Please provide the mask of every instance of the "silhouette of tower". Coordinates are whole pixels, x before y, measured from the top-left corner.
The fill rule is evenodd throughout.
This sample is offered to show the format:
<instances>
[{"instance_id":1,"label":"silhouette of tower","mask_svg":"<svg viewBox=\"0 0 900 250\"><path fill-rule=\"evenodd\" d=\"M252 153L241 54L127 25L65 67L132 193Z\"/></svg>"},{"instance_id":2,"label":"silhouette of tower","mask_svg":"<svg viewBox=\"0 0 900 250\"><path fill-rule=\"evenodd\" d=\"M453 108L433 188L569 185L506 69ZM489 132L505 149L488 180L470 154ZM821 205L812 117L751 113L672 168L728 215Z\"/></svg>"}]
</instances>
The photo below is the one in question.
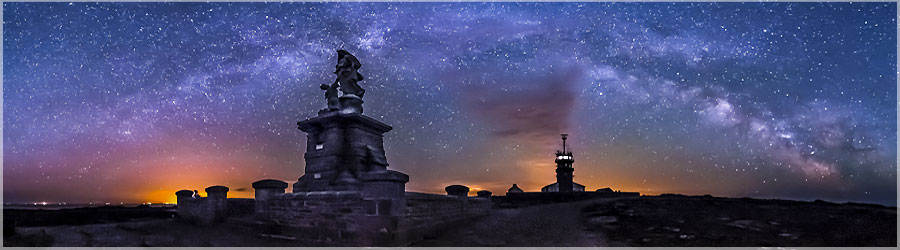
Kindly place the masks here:
<instances>
[{"instance_id":1,"label":"silhouette of tower","mask_svg":"<svg viewBox=\"0 0 900 250\"><path fill-rule=\"evenodd\" d=\"M562 150L557 150L555 161L557 165L556 172L557 182L546 186L542 188L542 192L565 192L584 191L584 186L576 183L573 180L573 174L574 170L573 166L574 160L572 153L566 146L566 141L569 134L561 134L563 142L563 146Z\"/></svg>"},{"instance_id":2,"label":"silhouette of tower","mask_svg":"<svg viewBox=\"0 0 900 250\"><path fill-rule=\"evenodd\" d=\"M566 141L568 134L561 134L563 142L563 146L562 151L556 151L556 157L555 161L557 164L556 173L557 181L559 189L559 192L569 192L573 191L573 174L574 170L572 166L574 159L571 152L567 151L566 146Z\"/></svg>"}]
</instances>

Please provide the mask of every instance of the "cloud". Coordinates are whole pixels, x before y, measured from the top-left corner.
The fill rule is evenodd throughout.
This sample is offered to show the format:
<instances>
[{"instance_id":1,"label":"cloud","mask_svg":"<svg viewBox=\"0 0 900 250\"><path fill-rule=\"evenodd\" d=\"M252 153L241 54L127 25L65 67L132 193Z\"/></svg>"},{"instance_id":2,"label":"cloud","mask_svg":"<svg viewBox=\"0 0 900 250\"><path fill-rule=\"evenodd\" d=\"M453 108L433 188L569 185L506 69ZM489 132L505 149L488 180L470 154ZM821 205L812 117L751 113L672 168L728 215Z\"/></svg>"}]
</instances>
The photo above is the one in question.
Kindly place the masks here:
<instances>
[{"instance_id":1,"label":"cloud","mask_svg":"<svg viewBox=\"0 0 900 250\"><path fill-rule=\"evenodd\" d=\"M544 76L533 77L497 76L492 79L491 84L486 81L474 81L475 83L461 87L460 103L464 111L473 115L479 120L486 122L495 136L506 137L530 138L539 137L554 137L561 133L566 132L570 127L576 99L576 85L579 81L583 72L579 69L573 68L565 71L551 72ZM453 76L457 82L473 82L471 78L482 75L457 75Z\"/></svg>"}]
</instances>

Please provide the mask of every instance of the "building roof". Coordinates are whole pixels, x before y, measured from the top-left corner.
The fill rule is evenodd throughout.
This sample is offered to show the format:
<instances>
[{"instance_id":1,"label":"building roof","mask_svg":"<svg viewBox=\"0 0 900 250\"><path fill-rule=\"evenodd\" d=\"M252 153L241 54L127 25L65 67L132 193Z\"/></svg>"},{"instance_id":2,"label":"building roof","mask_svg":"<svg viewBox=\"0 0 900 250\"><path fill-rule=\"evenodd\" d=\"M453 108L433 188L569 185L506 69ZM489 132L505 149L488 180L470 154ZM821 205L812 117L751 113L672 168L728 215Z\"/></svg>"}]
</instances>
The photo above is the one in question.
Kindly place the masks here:
<instances>
[{"instance_id":1,"label":"building roof","mask_svg":"<svg viewBox=\"0 0 900 250\"><path fill-rule=\"evenodd\" d=\"M554 183L547 185L542 188L543 189L549 188L552 187L558 186L558 183ZM586 186L576 183L573 182L573 187L579 187L583 188Z\"/></svg>"},{"instance_id":2,"label":"building roof","mask_svg":"<svg viewBox=\"0 0 900 250\"><path fill-rule=\"evenodd\" d=\"M516 184L512 184L514 185L509 189L508 188L508 192L523 192L523 190L519 188Z\"/></svg>"}]
</instances>

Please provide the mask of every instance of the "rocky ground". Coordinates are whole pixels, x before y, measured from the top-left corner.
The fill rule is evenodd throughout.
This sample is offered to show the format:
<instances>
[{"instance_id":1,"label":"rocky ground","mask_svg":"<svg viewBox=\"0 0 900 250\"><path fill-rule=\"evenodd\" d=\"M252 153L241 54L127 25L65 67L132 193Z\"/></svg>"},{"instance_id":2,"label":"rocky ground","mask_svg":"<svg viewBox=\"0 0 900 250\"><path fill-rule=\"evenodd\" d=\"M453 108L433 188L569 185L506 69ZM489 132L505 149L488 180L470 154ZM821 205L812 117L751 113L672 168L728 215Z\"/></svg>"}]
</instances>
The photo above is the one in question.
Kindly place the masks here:
<instances>
[{"instance_id":1,"label":"rocky ground","mask_svg":"<svg viewBox=\"0 0 900 250\"><path fill-rule=\"evenodd\" d=\"M35 227L27 227L19 228L17 235L4 239L4 246L18 246L83 247L255 247L289 247L293 242L282 239L261 236L236 223L225 223L208 226L197 226L179 222L174 219L149 219L124 222L69 226Z\"/></svg>"},{"instance_id":2,"label":"rocky ground","mask_svg":"<svg viewBox=\"0 0 900 250\"><path fill-rule=\"evenodd\" d=\"M845 203L840 204L818 201L814 202L726 198L670 195L666 196L633 198L597 203L581 208L588 229L606 238L610 246L631 246L644 247L667 246L704 247L772 247L776 246L795 247L878 247L897 246L897 208L877 205Z\"/></svg>"},{"instance_id":3,"label":"rocky ground","mask_svg":"<svg viewBox=\"0 0 900 250\"><path fill-rule=\"evenodd\" d=\"M126 221L138 219L156 219L175 218L175 213L174 206L162 207L151 207L147 205L141 205L133 207L119 206L108 206L74 208L49 210L39 209L12 209L4 208L3 213L4 225L12 223L20 227L49 226L62 225L76 225L97 224Z\"/></svg>"},{"instance_id":4,"label":"rocky ground","mask_svg":"<svg viewBox=\"0 0 900 250\"><path fill-rule=\"evenodd\" d=\"M436 237L417 242L411 246L445 247L506 246L510 247L629 246L643 247L660 246L715 246L722 247L739 246L750 247L783 246L794 247L837 246L872 247L897 245L896 208L864 204L721 198L669 195L611 199L601 199L494 210L487 216L445 231ZM133 217L100 217L108 219L117 218L122 221L89 220L87 224L55 225L17 226L15 235L4 235L4 246L129 246L142 247L193 246L210 247L291 246L297 242L254 232L246 221L235 220L210 226L196 226L183 223L171 218ZM65 216L54 211L55 216Z\"/></svg>"},{"instance_id":5,"label":"rocky ground","mask_svg":"<svg viewBox=\"0 0 900 250\"><path fill-rule=\"evenodd\" d=\"M508 247L543 246L569 247L590 246L607 246L602 235L588 231L581 212L583 208L596 203L597 200L550 204L513 209L495 209L491 214L466 225L449 230L437 237L415 243L411 246L426 247Z\"/></svg>"}]
</instances>

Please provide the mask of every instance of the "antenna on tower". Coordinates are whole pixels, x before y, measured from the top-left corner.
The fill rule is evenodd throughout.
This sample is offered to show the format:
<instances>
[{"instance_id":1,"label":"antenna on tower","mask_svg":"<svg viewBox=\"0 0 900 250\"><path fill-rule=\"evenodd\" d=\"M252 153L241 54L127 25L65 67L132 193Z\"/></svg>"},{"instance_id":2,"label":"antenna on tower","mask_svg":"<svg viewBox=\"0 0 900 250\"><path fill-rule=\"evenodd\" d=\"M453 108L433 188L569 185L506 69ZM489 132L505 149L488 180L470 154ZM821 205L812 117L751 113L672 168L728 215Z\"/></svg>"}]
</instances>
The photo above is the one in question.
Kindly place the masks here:
<instances>
[{"instance_id":1,"label":"antenna on tower","mask_svg":"<svg viewBox=\"0 0 900 250\"><path fill-rule=\"evenodd\" d=\"M568 134L561 134L561 135L563 142L563 153L566 153L566 140L568 136Z\"/></svg>"}]
</instances>

